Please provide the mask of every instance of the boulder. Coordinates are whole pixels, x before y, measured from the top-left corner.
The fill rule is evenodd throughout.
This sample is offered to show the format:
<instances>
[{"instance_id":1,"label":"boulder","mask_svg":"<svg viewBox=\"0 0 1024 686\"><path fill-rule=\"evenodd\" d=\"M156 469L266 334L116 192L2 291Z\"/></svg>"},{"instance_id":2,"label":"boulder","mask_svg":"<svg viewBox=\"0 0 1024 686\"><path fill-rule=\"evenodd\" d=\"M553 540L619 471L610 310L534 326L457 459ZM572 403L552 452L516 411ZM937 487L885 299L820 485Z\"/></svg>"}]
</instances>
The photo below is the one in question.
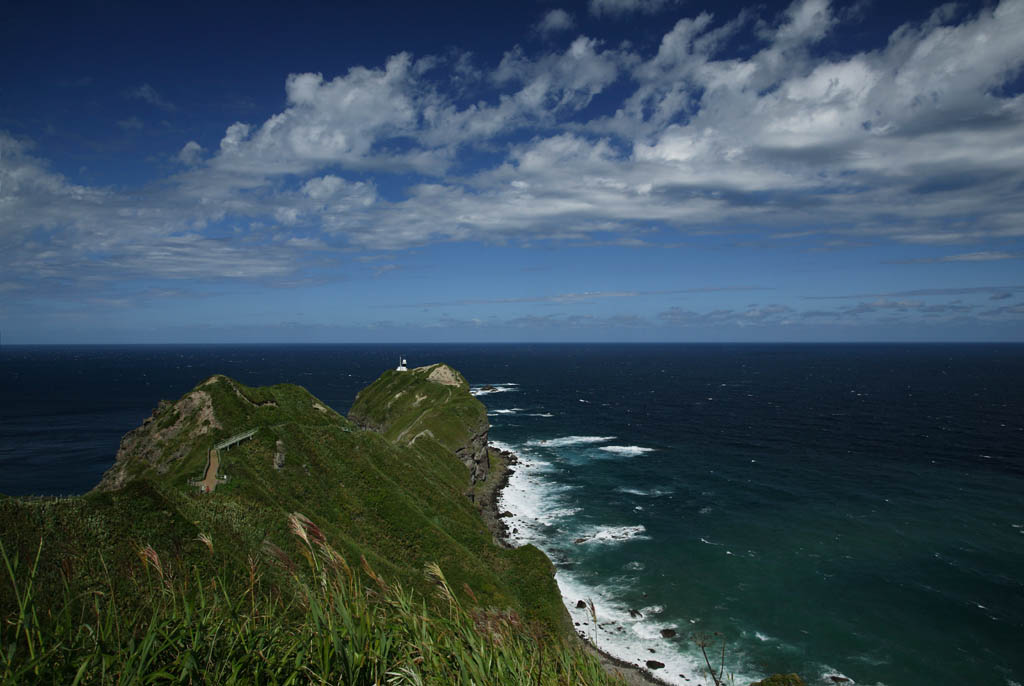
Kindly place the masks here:
<instances>
[{"instance_id":1,"label":"boulder","mask_svg":"<svg viewBox=\"0 0 1024 686\"><path fill-rule=\"evenodd\" d=\"M751 683L751 686L806 686L805 682L795 673L789 674L774 674L760 681Z\"/></svg>"}]
</instances>

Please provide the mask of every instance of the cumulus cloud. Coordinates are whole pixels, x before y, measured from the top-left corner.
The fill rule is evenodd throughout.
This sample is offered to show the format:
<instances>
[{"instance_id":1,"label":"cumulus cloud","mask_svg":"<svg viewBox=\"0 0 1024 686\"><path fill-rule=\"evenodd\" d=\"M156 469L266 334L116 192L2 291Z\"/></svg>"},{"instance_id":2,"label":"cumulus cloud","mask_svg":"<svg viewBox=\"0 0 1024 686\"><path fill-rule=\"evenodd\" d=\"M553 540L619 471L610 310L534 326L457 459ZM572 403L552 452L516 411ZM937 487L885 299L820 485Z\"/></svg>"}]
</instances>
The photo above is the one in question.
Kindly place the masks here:
<instances>
[{"instance_id":1,"label":"cumulus cloud","mask_svg":"<svg viewBox=\"0 0 1024 686\"><path fill-rule=\"evenodd\" d=\"M568 30L574 27L574 22L572 16L564 10L556 8L547 12L538 23L536 28L540 33L547 34Z\"/></svg>"},{"instance_id":2,"label":"cumulus cloud","mask_svg":"<svg viewBox=\"0 0 1024 686\"><path fill-rule=\"evenodd\" d=\"M194 165L198 164L204 151L201 145L195 141L188 141L182 148L176 156L177 160L183 164L188 165Z\"/></svg>"}]
</instances>

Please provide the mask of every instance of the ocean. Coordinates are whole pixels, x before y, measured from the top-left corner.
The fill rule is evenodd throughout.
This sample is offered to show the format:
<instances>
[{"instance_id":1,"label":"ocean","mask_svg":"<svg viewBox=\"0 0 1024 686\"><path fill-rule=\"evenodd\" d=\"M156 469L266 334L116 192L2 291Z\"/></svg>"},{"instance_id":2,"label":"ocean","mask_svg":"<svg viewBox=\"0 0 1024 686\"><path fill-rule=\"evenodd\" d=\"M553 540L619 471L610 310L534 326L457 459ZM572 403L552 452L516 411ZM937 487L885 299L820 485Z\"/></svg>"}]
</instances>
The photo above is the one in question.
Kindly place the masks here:
<instances>
[{"instance_id":1,"label":"ocean","mask_svg":"<svg viewBox=\"0 0 1024 686\"><path fill-rule=\"evenodd\" d=\"M346 412L357 392L405 354L412 366L444 360L464 373L490 413L492 443L520 456L501 499L515 542L537 544L556 562L558 582L578 629L608 652L635 665L658 660L657 677L674 684L704 683L699 638L717 667L725 647L725 670L740 685L773 672L799 672L809 684L997 684L1024 684L1024 345L516 345L7 347L0 349L0 494L79 494L91 488L111 463L122 435L142 422L161 398L175 399L212 373L224 373L250 385L299 383L339 411ZM589 609L576 609L578 601L593 601L597 627Z\"/></svg>"}]
</instances>

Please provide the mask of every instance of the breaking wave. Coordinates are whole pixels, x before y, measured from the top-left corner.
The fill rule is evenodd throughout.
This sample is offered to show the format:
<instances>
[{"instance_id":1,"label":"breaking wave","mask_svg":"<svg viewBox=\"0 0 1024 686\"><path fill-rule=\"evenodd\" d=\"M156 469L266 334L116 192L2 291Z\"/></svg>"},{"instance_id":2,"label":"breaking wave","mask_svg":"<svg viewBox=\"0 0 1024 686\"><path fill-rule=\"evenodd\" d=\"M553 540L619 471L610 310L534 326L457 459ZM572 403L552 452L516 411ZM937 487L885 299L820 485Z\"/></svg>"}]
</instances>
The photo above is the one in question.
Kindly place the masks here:
<instances>
[{"instance_id":1,"label":"breaking wave","mask_svg":"<svg viewBox=\"0 0 1024 686\"><path fill-rule=\"evenodd\" d=\"M518 391L518 384L510 382L498 384L485 384L471 387L470 394L474 396L483 396L497 393Z\"/></svg>"},{"instance_id":2,"label":"breaking wave","mask_svg":"<svg viewBox=\"0 0 1024 686\"><path fill-rule=\"evenodd\" d=\"M653 451L655 449L638 446L603 446L599 448L600 450L624 456L636 456Z\"/></svg>"},{"instance_id":3,"label":"breaking wave","mask_svg":"<svg viewBox=\"0 0 1024 686\"><path fill-rule=\"evenodd\" d=\"M555 448L600 443L614 440L616 436L574 436L576 435L549 439L536 439L527 441L526 446Z\"/></svg>"}]
</instances>

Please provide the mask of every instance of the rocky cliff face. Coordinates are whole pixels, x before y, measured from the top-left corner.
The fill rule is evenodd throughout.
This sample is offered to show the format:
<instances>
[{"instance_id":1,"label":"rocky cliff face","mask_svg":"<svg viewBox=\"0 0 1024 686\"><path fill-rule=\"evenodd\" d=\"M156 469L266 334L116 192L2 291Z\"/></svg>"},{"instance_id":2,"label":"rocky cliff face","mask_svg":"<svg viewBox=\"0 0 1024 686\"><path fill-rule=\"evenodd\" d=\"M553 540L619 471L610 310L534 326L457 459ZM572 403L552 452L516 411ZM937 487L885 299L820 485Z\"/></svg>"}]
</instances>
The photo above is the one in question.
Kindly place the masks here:
<instances>
[{"instance_id":1,"label":"rocky cliff face","mask_svg":"<svg viewBox=\"0 0 1024 686\"><path fill-rule=\"evenodd\" d=\"M423 441L435 441L458 457L470 471L470 485L486 479L490 467L487 447L489 426L485 407L469 393L469 384L457 371L444 364L434 364L403 372L393 371L385 372L376 382L359 393L347 417L360 426L380 433L393 441L410 445Z\"/></svg>"},{"instance_id":2,"label":"rocky cliff face","mask_svg":"<svg viewBox=\"0 0 1024 686\"><path fill-rule=\"evenodd\" d=\"M200 438L214 430L222 428L214 412L211 396L200 386L182 397L177 402L161 401L151 416L145 419L142 425L131 431L122 438L114 464L103 476L95 490L106 491L119 489L138 472L150 467L160 474L164 473L194 450ZM214 381L214 376L206 384Z\"/></svg>"},{"instance_id":3,"label":"rocky cliff face","mask_svg":"<svg viewBox=\"0 0 1024 686\"><path fill-rule=\"evenodd\" d=\"M277 401L264 389L252 389L220 374L210 377L174 402L163 400L142 425L123 436L113 465L93 490L98 491L111 491L123 488L126 483L147 473L160 477L191 469L190 476L201 476L210 448L216 440L226 438L230 433L253 428L265 422L257 419L260 415L266 420L279 409ZM316 408L318 404L303 388L301 395L304 406ZM311 423L330 420L328 412L324 409ZM273 420L279 422L285 419L285 413Z\"/></svg>"},{"instance_id":4,"label":"rocky cliff face","mask_svg":"<svg viewBox=\"0 0 1024 686\"><path fill-rule=\"evenodd\" d=\"M481 432L475 433L464 446L454 452L470 471L470 485L486 479L490 468L487 445L488 445L488 427Z\"/></svg>"}]
</instances>

